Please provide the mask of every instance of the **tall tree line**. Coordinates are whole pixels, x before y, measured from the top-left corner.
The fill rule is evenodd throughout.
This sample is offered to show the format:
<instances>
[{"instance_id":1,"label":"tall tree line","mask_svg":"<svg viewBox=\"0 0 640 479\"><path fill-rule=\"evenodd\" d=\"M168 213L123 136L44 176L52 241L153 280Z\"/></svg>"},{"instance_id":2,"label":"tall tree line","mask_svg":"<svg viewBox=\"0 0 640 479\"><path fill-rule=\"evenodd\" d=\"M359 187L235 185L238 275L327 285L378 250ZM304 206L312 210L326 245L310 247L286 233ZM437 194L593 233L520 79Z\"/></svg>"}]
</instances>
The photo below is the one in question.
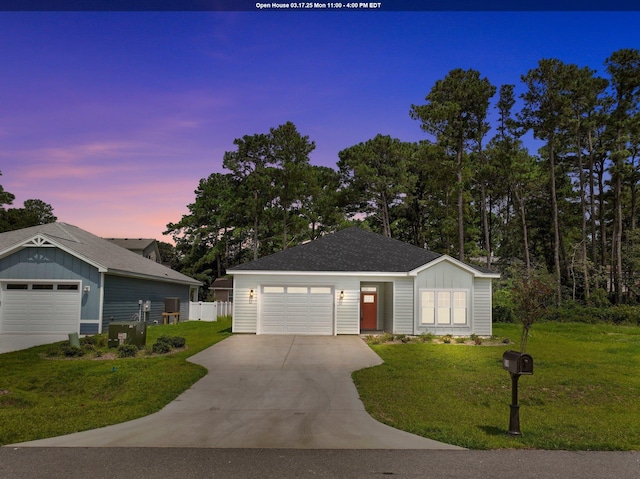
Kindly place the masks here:
<instances>
[{"instance_id":1,"label":"tall tree line","mask_svg":"<svg viewBox=\"0 0 640 479\"><path fill-rule=\"evenodd\" d=\"M554 277L557 304L568 298L590 301L593 294L607 294L614 303L640 299L640 234L637 230L640 189L640 51L633 49L618 50L604 61L604 74L556 59L541 59L536 66L522 75L520 84L495 86L475 70L454 69L429 90L423 104L410 105L409 114L425 133L424 141L413 143L381 134L338 152L337 169L310 165L309 157L316 145L290 122L264 133L235 140L236 150L225 153L224 166L229 173L217 173L201 181L189 213L178 223L167 226L184 258L192 257L191 265L203 274L223 275L225 267L285 249L356 221L381 234L450 255L464 261L478 261L488 267L518 270L524 277L543 269ZM542 146L536 152L528 149L532 137Z\"/></svg>"}]
</instances>

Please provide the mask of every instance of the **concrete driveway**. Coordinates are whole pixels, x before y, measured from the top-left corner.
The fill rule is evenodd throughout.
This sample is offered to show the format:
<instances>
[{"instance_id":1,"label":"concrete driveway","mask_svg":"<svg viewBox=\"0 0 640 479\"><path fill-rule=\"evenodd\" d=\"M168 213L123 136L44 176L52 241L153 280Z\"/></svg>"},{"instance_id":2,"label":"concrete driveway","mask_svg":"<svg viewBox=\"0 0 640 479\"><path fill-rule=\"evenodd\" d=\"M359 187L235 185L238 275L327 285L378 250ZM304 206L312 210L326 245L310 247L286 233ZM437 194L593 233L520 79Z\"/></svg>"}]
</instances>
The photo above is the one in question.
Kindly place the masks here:
<instances>
[{"instance_id":1,"label":"concrete driveway","mask_svg":"<svg viewBox=\"0 0 640 479\"><path fill-rule=\"evenodd\" d=\"M210 373L158 413L125 423L70 435L22 443L20 447L180 447L328 449L461 449L400 431L377 422L366 413L350 376L352 371L380 364L382 360L357 336L339 336L333 337L301 336L235 335L191 357L191 361L206 367Z\"/></svg>"},{"instance_id":2,"label":"concrete driveway","mask_svg":"<svg viewBox=\"0 0 640 479\"><path fill-rule=\"evenodd\" d=\"M20 350L27 349L38 345L49 344L69 339L67 334L59 335L61 334L0 334L0 354Z\"/></svg>"}]
</instances>

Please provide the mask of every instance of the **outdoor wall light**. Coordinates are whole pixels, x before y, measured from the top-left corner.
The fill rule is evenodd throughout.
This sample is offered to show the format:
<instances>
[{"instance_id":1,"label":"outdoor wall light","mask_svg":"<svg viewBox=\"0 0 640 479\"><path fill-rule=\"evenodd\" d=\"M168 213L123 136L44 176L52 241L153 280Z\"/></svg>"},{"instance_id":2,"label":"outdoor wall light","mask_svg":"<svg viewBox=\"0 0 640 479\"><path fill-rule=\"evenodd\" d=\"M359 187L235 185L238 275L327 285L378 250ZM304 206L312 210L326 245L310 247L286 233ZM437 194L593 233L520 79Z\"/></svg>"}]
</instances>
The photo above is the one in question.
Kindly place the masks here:
<instances>
[{"instance_id":1,"label":"outdoor wall light","mask_svg":"<svg viewBox=\"0 0 640 479\"><path fill-rule=\"evenodd\" d=\"M341 300L344 299L344 292L345 291L341 290L339 295L339 299Z\"/></svg>"},{"instance_id":2,"label":"outdoor wall light","mask_svg":"<svg viewBox=\"0 0 640 479\"><path fill-rule=\"evenodd\" d=\"M249 293L249 298L252 299L254 298L254 291L252 288Z\"/></svg>"}]
</instances>

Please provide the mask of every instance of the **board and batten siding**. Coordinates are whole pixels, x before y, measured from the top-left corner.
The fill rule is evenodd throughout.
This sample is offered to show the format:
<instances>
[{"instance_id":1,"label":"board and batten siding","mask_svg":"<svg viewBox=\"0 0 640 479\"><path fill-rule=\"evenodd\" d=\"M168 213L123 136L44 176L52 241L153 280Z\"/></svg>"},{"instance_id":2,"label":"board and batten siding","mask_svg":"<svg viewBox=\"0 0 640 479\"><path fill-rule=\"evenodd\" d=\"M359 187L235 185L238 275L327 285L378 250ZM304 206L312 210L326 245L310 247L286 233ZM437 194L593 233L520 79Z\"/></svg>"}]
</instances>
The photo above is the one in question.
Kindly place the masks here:
<instances>
[{"instance_id":1,"label":"board and batten siding","mask_svg":"<svg viewBox=\"0 0 640 479\"><path fill-rule=\"evenodd\" d=\"M189 296L190 286L186 285L107 274L105 278L105 287L103 313L103 331L107 331L109 322L114 321L130 321L134 315L139 313L139 300L146 301L151 301L151 309L148 316L148 322L158 321L161 325L165 298L180 297L180 308L181 318L188 319Z\"/></svg>"},{"instance_id":2,"label":"board and batten siding","mask_svg":"<svg viewBox=\"0 0 640 479\"><path fill-rule=\"evenodd\" d=\"M29 280L34 281L49 280L53 281L60 280L81 280L81 291L88 286L90 292L82 293L80 317L80 331L83 335L97 332L97 326L94 322L99 320L99 313L101 276L97 268L62 250L54 247L26 247L0 260L0 280ZM93 321L94 323L83 323L85 321Z\"/></svg>"},{"instance_id":3,"label":"board and batten siding","mask_svg":"<svg viewBox=\"0 0 640 479\"><path fill-rule=\"evenodd\" d=\"M475 334L483 336L492 336L492 280L488 278L475 278L474 282L473 299L473 329Z\"/></svg>"},{"instance_id":4,"label":"board and batten siding","mask_svg":"<svg viewBox=\"0 0 640 479\"><path fill-rule=\"evenodd\" d=\"M472 334L485 334L477 331L487 331L487 325L481 322L486 320L487 313L477 314L478 309L481 305L477 304L475 291L476 283L473 273L449 261L442 261L419 273L416 278L415 299L415 334L420 334L427 331L438 335L451 334L457 336L466 336ZM446 325L439 324L427 325L422 324L420 318L420 292L425 289L432 290L462 290L467 292L467 322L463 325L456 325L452 324ZM490 321L491 313L490 308L488 312L489 322L488 329L491 329ZM490 283L491 279L485 279Z\"/></svg>"}]
</instances>

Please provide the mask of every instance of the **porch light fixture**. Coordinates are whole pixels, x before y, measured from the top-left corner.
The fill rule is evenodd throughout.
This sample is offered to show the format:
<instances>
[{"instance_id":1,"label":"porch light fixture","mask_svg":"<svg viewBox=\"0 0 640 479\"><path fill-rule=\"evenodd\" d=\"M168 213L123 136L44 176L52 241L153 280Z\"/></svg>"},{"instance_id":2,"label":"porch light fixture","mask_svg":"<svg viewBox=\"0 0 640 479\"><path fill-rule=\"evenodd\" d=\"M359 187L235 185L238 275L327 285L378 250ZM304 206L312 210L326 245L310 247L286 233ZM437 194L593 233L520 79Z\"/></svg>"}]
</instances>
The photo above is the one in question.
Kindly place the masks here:
<instances>
[{"instance_id":1,"label":"porch light fixture","mask_svg":"<svg viewBox=\"0 0 640 479\"><path fill-rule=\"evenodd\" d=\"M249 293L249 298L252 299L254 298L254 291L252 288Z\"/></svg>"},{"instance_id":2,"label":"porch light fixture","mask_svg":"<svg viewBox=\"0 0 640 479\"><path fill-rule=\"evenodd\" d=\"M344 299L344 292L345 291L341 290L339 295L339 299L342 300Z\"/></svg>"}]
</instances>

